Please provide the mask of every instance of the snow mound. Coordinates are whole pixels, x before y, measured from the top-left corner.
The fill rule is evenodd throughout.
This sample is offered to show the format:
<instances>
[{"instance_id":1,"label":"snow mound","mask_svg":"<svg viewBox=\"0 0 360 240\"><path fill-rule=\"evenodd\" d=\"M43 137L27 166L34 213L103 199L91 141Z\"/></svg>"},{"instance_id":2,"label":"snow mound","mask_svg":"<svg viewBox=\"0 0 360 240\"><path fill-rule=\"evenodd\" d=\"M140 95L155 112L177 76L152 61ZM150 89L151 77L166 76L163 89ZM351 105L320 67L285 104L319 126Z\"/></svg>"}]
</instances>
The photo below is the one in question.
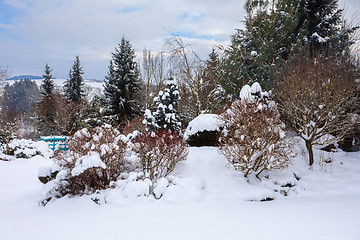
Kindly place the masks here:
<instances>
[{"instance_id":1,"label":"snow mound","mask_svg":"<svg viewBox=\"0 0 360 240\"><path fill-rule=\"evenodd\" d=\"M149 179L144 179L146 180L134 181L128 182L123 191L124 196L128 198L134 198L144 196L149 196L150 194L150 187L152 183L151 182Z\"/></svg>"},{"instance_id":2,"label":"snow mound","mask_svg":"<svg viewBox=\"0 0 360 240\"><path fill-rule=\"evenodd\" d=\"M219 127L223 125L223 121L219 119L219 115L213 114L201 114L189 123L184 135L184 139L187 140L190 136L195 134L199 132L208 131L219 131Z\"/></svg>"}]
</instances>

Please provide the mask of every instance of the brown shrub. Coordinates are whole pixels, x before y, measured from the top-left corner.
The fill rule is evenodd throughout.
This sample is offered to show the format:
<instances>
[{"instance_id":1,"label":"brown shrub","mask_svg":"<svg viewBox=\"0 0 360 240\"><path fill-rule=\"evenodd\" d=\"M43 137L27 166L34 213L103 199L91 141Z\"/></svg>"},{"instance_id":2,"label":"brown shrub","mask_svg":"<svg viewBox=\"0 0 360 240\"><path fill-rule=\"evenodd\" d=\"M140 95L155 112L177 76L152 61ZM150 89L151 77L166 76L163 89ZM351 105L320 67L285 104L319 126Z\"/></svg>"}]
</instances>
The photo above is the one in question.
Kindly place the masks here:
<instances>
[{"instance_id":1,"label":"brown shrub","mask_svg":"<svg viewBox=\"0 0 360 240\"><path fill-rule=\"evenodd\" d=\"M67 152L57 150L54 155L55 162L60 166L62 170L59 174L61 176L59 186L56 190L56 197L61 197L68 194L72 196L94 193L98 190L109 188L111 182L117 180L121 173L126 172L130 166L126 163L124 154L126 149L126 143L122 140L119 132L115 129L111 127L97 127L90 129L82 129L75 133L73 137L68 140L67 145L69 149Z\"/></svg>"},{"instance_id":2,"label":"brown shrub","mask_svg":"<svg viewBox=\"0 0 360 240\"><path fill-rule=\"evenodd\" d=\"M166 130L158 130L151 132L143 132L137 135L133 141L134 143L134 150L139 157L141 162L143 172L145 177L149 178L154 184L159 178L164 177L171 173L177 164L178 163L186 159L188 152L187 145L184 141L182 137L177 133Z\"/></svg>"},{"instance_id":3,"label":"brown shrub","mask_svg":"<svg viewBox=\"0 0 360 240\"><path fill-rule=\"evenodd\" d=\"M140 116L130 121L125 127L122 132L123 132L124 135L127 135L133 133L135 131L141 131L139 132L145 131L145 126L143 122L144 118L144 116Z\"/></svg>"},{"instance_id":4,"label":"brown shrub","mask_svg":"<svg viewBox=\"0 0 360 240\"><path fill-rule=\"evenodd\" d=\"M226 157L229 162L235 169L244 173L245 177L253 173L258 177L261 172L268 170L282 169L288 166L290 162L291 150L289 143L284 141L285 134L284 129L285 125L280 120L279 114L275 107L270 107L257 100L251 101L239 100L234 102L228 110L220 116L225 123L225 129L222 133L220 151Z\"/></svg>"}]
</instances>

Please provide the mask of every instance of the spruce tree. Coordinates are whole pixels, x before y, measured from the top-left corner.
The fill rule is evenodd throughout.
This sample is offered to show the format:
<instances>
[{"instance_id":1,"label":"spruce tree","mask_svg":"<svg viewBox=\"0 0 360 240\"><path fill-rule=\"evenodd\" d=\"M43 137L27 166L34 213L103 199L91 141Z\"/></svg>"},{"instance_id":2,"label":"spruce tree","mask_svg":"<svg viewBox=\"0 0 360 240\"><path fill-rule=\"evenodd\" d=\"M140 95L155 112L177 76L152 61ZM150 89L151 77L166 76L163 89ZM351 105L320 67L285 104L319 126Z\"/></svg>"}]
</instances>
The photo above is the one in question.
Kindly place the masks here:
<instances>
[{"instance_id":1,"label":"spruce tree","mask_svg":"<svg viewBox=\"0 0 360 240\"><path fill-rule=\"evenodd\" d=\"M220 68L219 56L214 47L209 55L208 60L205 61L205 64L203 80L202 95L206 97L206 101L207 105L206 109L211 112L218 110L220 106L225 102L226 98L223 89L219 85L219 66Z\"/></svg>"},{"instance_id":2,"label":"spruce tree","mask_svg":"<svg viewBox=\"0 0 360 240\"><path fill-rule=\"evenodd\" d=\"M52 69L50 68L48 64L46 64L45 69L45 74L41 76L45 78L42 81L41 90L41 94L44 96L49 96L53 94L54 94L55 85L54 84L54 80L53 82L51 73Z\"/></svg>"},{"instance_id":3,"label":"spruce tree","mask_svg":"<svg viewBox=\"0 0 360 240\"><path fill-rule=\"evenodd\" d=\"M122 38L121 42L112 54L112 59L109 66L108 74L105 79L104 89L104 93L107 105L107 114L114 125L118 125L127 121L131 120L140 115L140 111L136 99L139 95L140 91L140 85L139 74L136 62L135 61L135 53L129 41L124 38Z\"/></svg>"},{"instance_id":4,"label":"spruce tree","mask_svg":"<svg viewBox=\"0 0 360 240\"><path fill-rule=\"evenodd\" d=\"M76 60L75 60L72 68L69 73L69 79L66 80L64 84L64 92L66 99L73 102L77 102L81 101L84 95L83 84L84 86L84 81L82 77L82 73L83 75L84 73L80 64L79 56L76 56Z\"/></svg>"},{"instance_id":5,"label":"spruce tree","mask_svg":"<svg viewBox=\"0 0 360 240\"><path fill-rule=\"evenodd\" d=\"M144 121L147 130L151 130L166 129L173 131L180 132L181 126L180 118L176 110L179 104L180 98L178 88L176 82L173 78L169 78L169 79L165 81L166 87L164 91L160 91L158 97L154 98L154 105L155 107L153 113L149 110L145 110L145 117Z\"/></svg>"},{"instance_id":6,"label":"spruce tree","mask_svg":"<svg viewBox=\"0 0 360 240\"><path fill-rule=\"evenodd\" d=\"M338 0L298 0L298 13L299 19L296 31L302 29L306 29L306 36L305 40L309 45L309 49L313 52L322 52L340 54L349 52L349 46L354 43L350 40L350 35L359 27L357 26L353 27L344 25L342 18L344 9L338 9Z\"/></svg>"},{"instance_id":7,"label":"spruce tree","mask_svg":"<svg viewBox=\"0 0 360 240\"><path fill-rule=\"evenodd\" d=\"M37 125L38 131L42 134L46 135L50 135L54 133L54 128L53 130L56 112L56 100L54 90L55 90L55 86L51 73L52 69L46 64L43 77L42 84L40 87L42 96L41 101L37 105L37 115L38 113Z\"/></svg>"},{"instance_id":8,"label":"spruce tree","mask_svg":"<svg viewBox=\"0 0 360 240\"><path fill-rule=\"evenodd\" d=\"M238 30L232 37L231 44L225 51L225 56L222 60L222 68L220 72L220 83L227 93L237 98L239 91L244 84L251 84L254 82L258 82L266 89L270 88L274 80L275 67L280 65L288 60L292 56L299 54L304 49L309 49L317 51L320 49L325 49L329 52L334 52L341 53L347 50L351 44L350 40L350 34L357 28L341 28L341 22L342 10L337 9L337 0L274 0L270 1L260 0L247 0L245 7L247 14L245 21L245 29Z\"/></svg>"}]
</instances>

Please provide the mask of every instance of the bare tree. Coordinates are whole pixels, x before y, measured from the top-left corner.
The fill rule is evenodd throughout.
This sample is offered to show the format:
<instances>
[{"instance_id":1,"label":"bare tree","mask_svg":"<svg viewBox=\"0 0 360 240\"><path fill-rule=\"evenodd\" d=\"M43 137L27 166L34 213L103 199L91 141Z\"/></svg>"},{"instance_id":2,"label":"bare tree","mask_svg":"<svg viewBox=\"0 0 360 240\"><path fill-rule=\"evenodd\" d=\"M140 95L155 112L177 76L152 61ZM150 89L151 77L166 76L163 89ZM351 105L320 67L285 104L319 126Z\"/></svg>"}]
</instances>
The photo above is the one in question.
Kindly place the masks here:
<instances>
[{"instance_id":1,"label":"bare tree","mask_svg":"<svg viewBox=\"0 0 360 240\"><path fill-rule=\"evenodd\" d=\"M144 49L143 52L143 57L141 67L141 72L144 85L145 89L145 109L150 108L153 102L153 98L158 95L159 92L163 86L163 84L165 77L165 61L164 54L161 52L157 54L152 53L150 50Z\"/></svg>"},{"instance_id":2,"label":"bare tree","mask_svg":"<svg viewBox=\"0 0 360 240\"><path fill-rule=\"evenodd\" d=\"M9 71L8 67L4 67L0 66L0 81L3 81L10 76L10 69Z\"/></svg>"},{"instance_id":3,"label":"bare tree","mask_svg":"<svg viewBox=\"0 0 360 240\"><path fill-rule=\"evenodd\" d=\"M324 145L340 139L351 129L355 123L351 114L353 110L355 83L356 75L352 64L342 58L324 57L318 57L312 58L303 56L289 61L276 75L274 92L281 111L287 122L292 128L305 142L309 157L309 165L312 166L314 162L313 146L318 145Z\"/></svg>"},{"instance_id":4,"label":"bare tree","mask_svg":"<svg viewBox=\"0 0 360 240\"><path fill-rule=\"evenodd\" d=\"M193 118L197 116L202 112L208 110L204 108L208 105L204 101L201 91L204 83L203 78L205 66L205 62L201 60L199 56L191 49L189 45L185 44L180 37L175 35L169 39L166 44L166 48L168 49L169 55L171 61L177 69L177 79L179 82L179 87L182 92L182 96L188 94L189 96L186 101L190 107L190 109L194 109L193 115L188 117Z\"/></svg>"}]
</instances>

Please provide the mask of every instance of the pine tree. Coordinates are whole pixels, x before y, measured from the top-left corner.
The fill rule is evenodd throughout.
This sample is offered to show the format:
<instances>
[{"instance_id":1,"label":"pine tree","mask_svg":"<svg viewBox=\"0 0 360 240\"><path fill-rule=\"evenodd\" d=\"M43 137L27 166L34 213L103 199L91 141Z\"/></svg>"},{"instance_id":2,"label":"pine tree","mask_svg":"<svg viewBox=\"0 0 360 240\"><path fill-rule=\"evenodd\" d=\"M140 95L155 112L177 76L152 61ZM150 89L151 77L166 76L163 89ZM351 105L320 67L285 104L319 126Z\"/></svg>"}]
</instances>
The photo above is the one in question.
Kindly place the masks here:
<instances>
[{"instance_id":1,"label":"pine tree","mask_svg":"<svg viewBox=\"0 0 360 240\"><path fill-rule=\"evenodd\" d=\"M129 41L124 38L122 38L121 42L112 55L112 59L109 66L108 74L105 79L104 89L104 93L107 104L107 114L115 125L131 120L140 115L140 111L136 101L138 96L140 95L140 85L139 74L136 62L135 61L135 53Z\"/></svg>"},{"instance_id":2,"label":"pine tree","mask_svg":"<svg viewBox=\"0 0 360 240\"><path fill-rule=\"evenodd\" d=\"M44 96L49 96L53 94L54 94L55 85L54 84L54 80L53 82L51 73L52 69L50 68L48 64L46 64L45 69L45 74L41 76L45 77L44 78L42 81L41 90L41 94Z\"/></svg>"},{"instance_id":3,"label":"pine tree","mask_svg":"<svg viewBox=\"0 0 360 240\"><path fill-rule=\"evenodd\" d=\"M72 68L69 73L69 79L66 80L64 86L64 92L66 99L70 101L75 102L81 101L84 95L83 84L84 86L84 81L82 77L82 73L83 75L84 73L80 64L79 56L76 56L76 60L75 60Z\"/></svg>"},{"instance_id":4,"label":"pine tree","mask_svg":"<svg viewBox=\"0 0 360 240\"><path fill-rule=\"evenodd\" d=\"M166 87L164 91L160 91L158 97L154 98L155 111L151 113L150 109L145 111L145 117L144 121L147 130L169 129L168 130L180 132L181 126L180 118L177 112L176 108L178 107L180 98L178 88L176 82L173 78L169 78L169 79L165 81Z\"/></svg>"}]
</instances>

